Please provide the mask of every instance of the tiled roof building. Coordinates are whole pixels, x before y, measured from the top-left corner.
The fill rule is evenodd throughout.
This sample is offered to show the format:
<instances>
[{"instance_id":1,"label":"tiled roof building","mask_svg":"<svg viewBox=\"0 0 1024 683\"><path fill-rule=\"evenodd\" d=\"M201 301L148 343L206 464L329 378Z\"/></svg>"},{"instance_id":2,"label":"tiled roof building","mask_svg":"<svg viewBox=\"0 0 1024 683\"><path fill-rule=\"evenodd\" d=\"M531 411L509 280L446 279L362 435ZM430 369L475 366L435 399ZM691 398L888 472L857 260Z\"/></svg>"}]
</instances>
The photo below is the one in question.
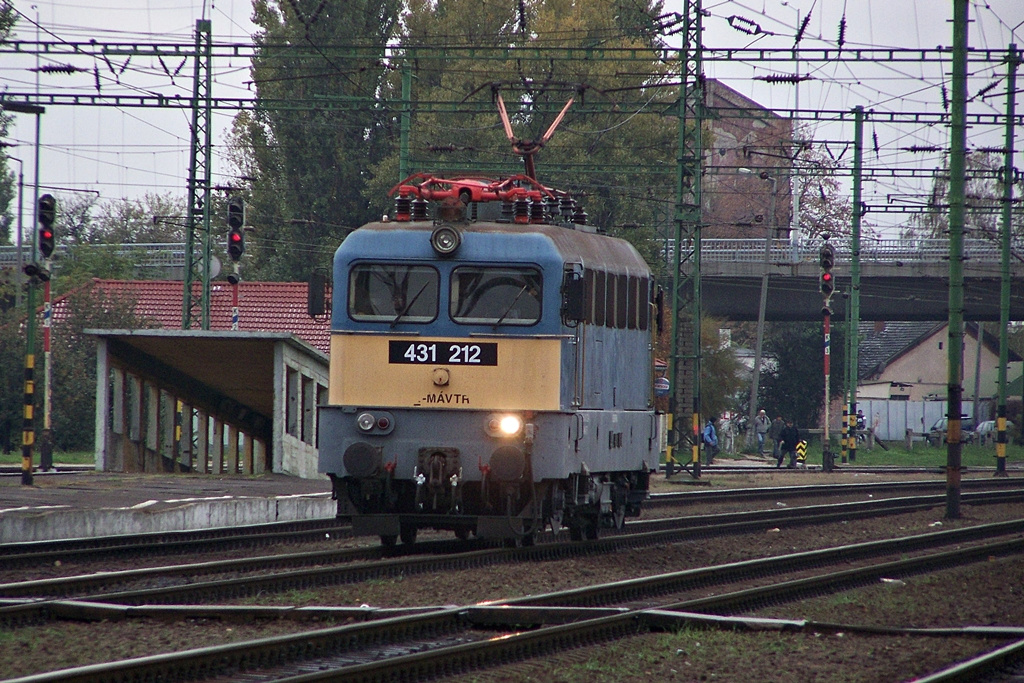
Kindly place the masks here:
<instances>
[{"instance_id":1,"label":"tiled roof building","mask_svg":"<svg viewBox=\"0 0 1024 683\"><path fill-rule=\"evenodd\" d=\"M329 353L330 314L310 318L307 312L308 284L303 282L243 282L238 284L239 331L291 332L325 354ZM135 300L135 314L147 321L149 327L180 330L183 310L183 283L179 281L130 281L93 279L92 286L109 295L125 295ZM210 311L210 329L217 331L232 330L232 285L222 282L213 282L211 286ZM60 319L65 300L64 296L54 301L54 317ZM330 301L329 291L325 300Z\"/></svg>"}]
</instances>

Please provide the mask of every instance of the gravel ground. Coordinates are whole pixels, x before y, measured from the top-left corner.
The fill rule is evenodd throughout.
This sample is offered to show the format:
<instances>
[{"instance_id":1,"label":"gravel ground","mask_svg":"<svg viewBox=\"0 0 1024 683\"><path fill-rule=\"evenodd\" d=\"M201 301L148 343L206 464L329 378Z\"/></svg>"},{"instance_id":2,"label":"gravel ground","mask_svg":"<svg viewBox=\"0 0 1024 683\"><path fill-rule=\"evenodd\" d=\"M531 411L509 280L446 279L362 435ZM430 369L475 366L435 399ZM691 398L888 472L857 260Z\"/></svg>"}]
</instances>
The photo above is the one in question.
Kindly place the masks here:
<instances>
[{"instance_id":1,"label":"gravel ground","mask_svg":"<svg viewBox=\"0 0 1024 683\"><path fill-rule=\"evenodd\" d=\"M699 681L903 681L1000 643L969 638L900 637L804 632L726 632L686 629L678 633L641 635L627 640L463 677L459 681L619 681L660 680ZM763 533L675 544L581 559L508 565L440 574L401 577L327 589L268 596L260 604L299 604L392 606L462 604L565 589L572 587L893 536L902 536L1020 517L1020 506L964 506L960 520L943 520L943 509L812 527L782 528ZM1024 625L1024 563L1017 560L999 560L761 611L758 615L792 619L811 619L849 625L925 626ZM121 622L45 624L0 631L0 670L6 678L90 663L211 645L314 628L312 624L281 621L234 623L206 620L175 622L131 620ZM768 473L749 476L756 486L772 486L774 476L793 484L805 476L820 484L821 474ZM733 487L744 483L722 479L702 485ZM678 490L678 485L659 483L659 490Z\"/></svg>"}]
</instances>

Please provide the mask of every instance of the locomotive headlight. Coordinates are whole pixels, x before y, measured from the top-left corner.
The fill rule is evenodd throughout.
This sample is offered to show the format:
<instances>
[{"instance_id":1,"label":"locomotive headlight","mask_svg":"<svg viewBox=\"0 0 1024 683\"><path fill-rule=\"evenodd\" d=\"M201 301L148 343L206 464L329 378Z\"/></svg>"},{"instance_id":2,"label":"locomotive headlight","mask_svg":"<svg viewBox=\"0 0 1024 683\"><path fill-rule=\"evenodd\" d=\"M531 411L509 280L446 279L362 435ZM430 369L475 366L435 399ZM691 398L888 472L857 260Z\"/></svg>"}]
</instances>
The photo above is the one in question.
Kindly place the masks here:
<instances>
[{"instance_id":1,"label":"locomotive headlight","mask_svg":"<svg viewBox=\"0 0 1024 683\"><path fill-rule=\"evenodd\" d=\"M517 434L522 428L522 421L518 416L508 415L501 418L500 423L500 429L503 434L510 436Z\"/></svg>"},{"instance_id":2,"label":"locomotive headlight","mask_svg":"<svg viewBox=\"0 0 1024 683\"><path fill-rule=\"evenodd\" d=\"M517 415L507 414L489 415L486 427L486 431L489 436L496 437L508 437L517 435L523 430L523 420Z\"/></svg>"},{"instance_id":3,"label":"locomotive headlight","mask_svg":"<svg viewBox=\"0 0 1024 683\"><path fill-rule=\"evenodd\" d=\"M451 254L460 246L461 238L459 231L452 227L448 226L440 226L434 230L431 236L430 241L432 248L441 256L447 256Z\"/></svg>"},{"instance_id":4,"label":"locomotive headlight","mask_svg":"<svg viewBox=\"0 0 1024 683\"><path fill-rule=\"evenodd\" d=\"M370 413L365 412L358 415L356 421L360 430L367 432L373 429L376 423L376 418Z\"/></svg>"}]
</instances>

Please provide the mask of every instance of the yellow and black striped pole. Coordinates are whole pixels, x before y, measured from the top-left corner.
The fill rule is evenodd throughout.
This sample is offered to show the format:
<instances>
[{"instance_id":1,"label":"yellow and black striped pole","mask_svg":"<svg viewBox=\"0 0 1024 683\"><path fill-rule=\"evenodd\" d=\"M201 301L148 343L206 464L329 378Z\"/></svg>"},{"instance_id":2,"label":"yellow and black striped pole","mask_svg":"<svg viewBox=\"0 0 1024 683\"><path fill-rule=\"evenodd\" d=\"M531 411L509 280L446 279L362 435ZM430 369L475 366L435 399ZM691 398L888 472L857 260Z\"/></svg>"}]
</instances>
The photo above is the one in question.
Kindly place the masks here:
<instances>
[{"instance_id":1,"label":"yellow and black striped pole","mask_svg":"<svg viewBox=\"0 0 1024 683\"><path fill-rule=\"evenodd\" d=\"M849 414L848 404L844 398L842 417L840 442L841 446L841 462L845 464L848 462L848 436Z\"/></svg>"},{"instance_id":2,"label":"yellow and black striped pole","mask_svg":"<svg viewBox=\"0 0 1024 683\"><path fill-rule=\"evenodd\" d=\"M27 342L24 371L24 404L22 442L22 466L21 481L22 485L33 485L33 449L35 441L34 421L35 381L34 374L35 356L34 352L35 338L35 287L34 278L30 278L27 289L27 299L28 317L26 325Z\"/></svg>"}]
</instances>

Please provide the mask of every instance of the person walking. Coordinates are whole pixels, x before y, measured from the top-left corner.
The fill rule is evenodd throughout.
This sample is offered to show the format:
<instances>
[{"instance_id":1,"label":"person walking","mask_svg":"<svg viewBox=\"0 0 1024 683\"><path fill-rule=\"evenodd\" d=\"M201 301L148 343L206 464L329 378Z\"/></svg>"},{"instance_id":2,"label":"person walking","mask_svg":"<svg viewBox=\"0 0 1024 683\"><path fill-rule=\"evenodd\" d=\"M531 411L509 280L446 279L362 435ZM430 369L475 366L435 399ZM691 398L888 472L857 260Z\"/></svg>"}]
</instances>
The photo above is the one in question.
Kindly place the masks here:
<instances>
[{"instance_id":1,"label":"person walking","mask_svg":"<svg viewBox=\"0 0 1024 683\"><path fill-rule=\"evenodd\" d=\"M719 430L722 448L725 452L730 454L734 452L735 426L735 422L730 415L721 422Z\"/></svg>"},{"instance_id":2,"label":"person walking","mask_svg":"<svg viewBox=\"0 0 1024 683\"><path fill-rule=\"evenodd\" d=\"M781 467L785 455L789 454L789 463L786 468L796 469L796 448L800 441L799 431L795 426L792 419L786 419L785 426L780 434L781 446L781 450L777 458L777 468Z\"/></svg>"},{"instance_id":3,"label":"person walking","mask_svg":"<svg viewBox=\"0 0 1024 683\"><path fill-rule=\"evenodd\" d=\"M716 417L710 417L707 422L702 433L702 441L705 447L706 457L706 465L711 465L715 457L719 451L719 443L715 425Z\"/></svg>"},{"instance_id":4,"label":"person walking","mask_svg":"<svg viewBox=\"0 0 1024 683\"><path fill-rule=\"evenodd\" d=\"M772 422L770 427L767 433L767 437L773 441L773 456L777 459L779 458L781 446L780 443L780 439L781 433L784 428L784 422L781 416L777 416Z\"/></svg>"},{"instance_id":5,"label":"person walking","mask_svg":"<svg viewBox=\"0 0 1024 683\"><path fill-rule=\"evenodd\" d=\"M761 409L755 418L754 425L758 448L758 455L763 457L764 444L771 422L764 409Z\"/></svg>"}]
</instances>

